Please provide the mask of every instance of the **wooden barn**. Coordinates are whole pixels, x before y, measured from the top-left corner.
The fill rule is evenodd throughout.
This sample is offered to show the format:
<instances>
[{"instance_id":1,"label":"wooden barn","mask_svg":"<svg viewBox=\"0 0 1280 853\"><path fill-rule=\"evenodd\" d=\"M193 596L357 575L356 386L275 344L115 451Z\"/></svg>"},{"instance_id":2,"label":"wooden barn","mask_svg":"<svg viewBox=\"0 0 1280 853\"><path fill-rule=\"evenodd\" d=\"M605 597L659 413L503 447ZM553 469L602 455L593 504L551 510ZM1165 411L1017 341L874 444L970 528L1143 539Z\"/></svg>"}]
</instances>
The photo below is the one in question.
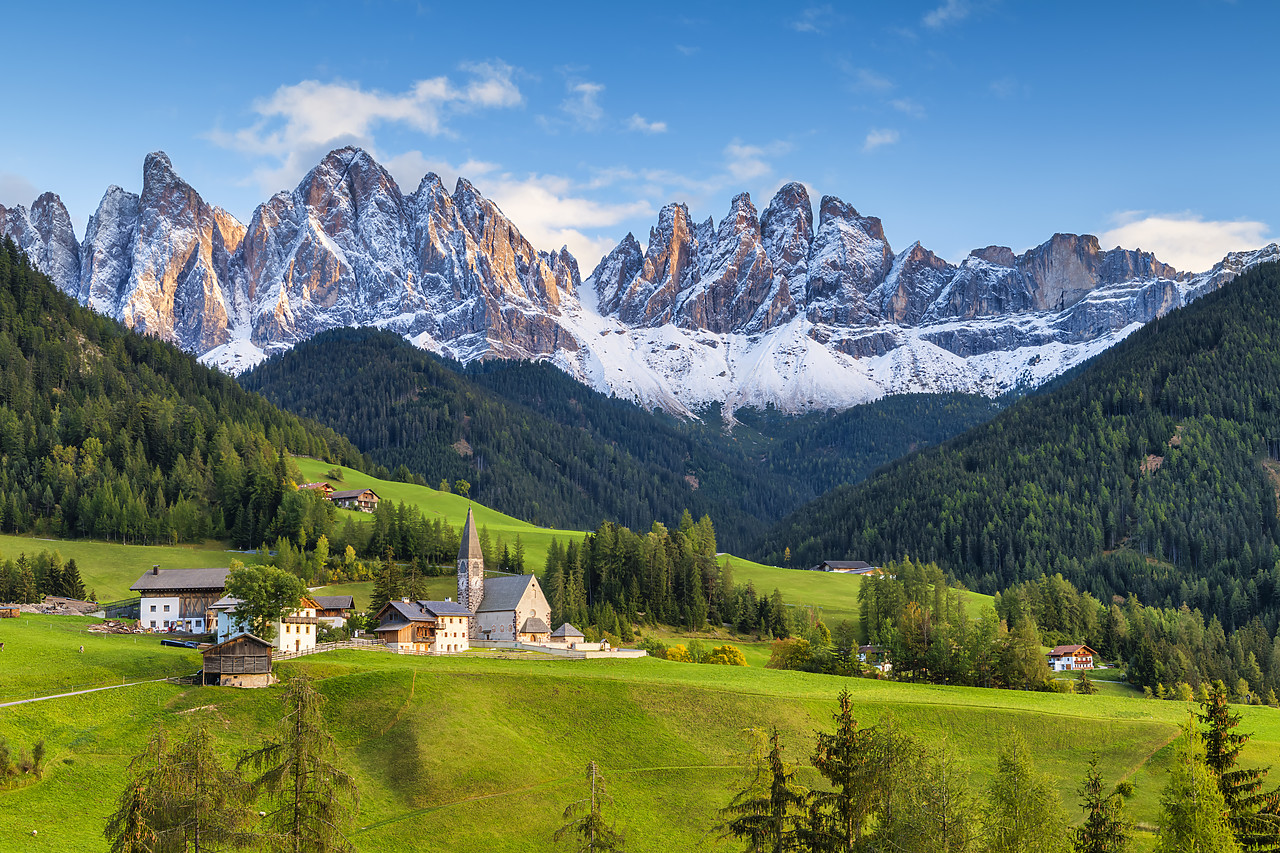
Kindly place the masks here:
<instances>
[{"instance_id":1,"label":"wooden barn","mask_svg":"<svg viewBox=\"0 0 1280 853\"><path fill-rule=\"evenodd\" d=\"M269 686L274 680L271 670L273 648L272 644L251 634L242 634L203 650L203 684L207 686L222 686L252 688Z\"/></svg>"},{"instance_id":2,"label":"wooden barn","mask_svg":"<svg viewBox=\"0 0 1280 853\"><path fill-rule=\"evenodd\" d=\"M211 608L224 594L229 568L169 569L163 570L155 566L130 587L140 595L140 625L151 630L202 634L215 630L217 617Z\"/></svg>"}]
</instances>

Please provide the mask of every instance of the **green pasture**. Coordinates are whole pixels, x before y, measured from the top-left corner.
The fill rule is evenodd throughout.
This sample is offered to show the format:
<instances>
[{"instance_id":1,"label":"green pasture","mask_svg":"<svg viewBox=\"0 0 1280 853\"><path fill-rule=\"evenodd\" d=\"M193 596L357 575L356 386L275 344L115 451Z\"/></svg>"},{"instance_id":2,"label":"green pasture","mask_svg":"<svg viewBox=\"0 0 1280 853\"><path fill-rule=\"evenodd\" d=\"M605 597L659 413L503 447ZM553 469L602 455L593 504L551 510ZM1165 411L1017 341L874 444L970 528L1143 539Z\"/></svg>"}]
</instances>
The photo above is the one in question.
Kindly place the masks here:
<instances>
[{"instance_id":1,"label":"green pasture","mask_svg":"<svg viewBox=\"0 0 1280 853\"><path fill-rule=\"evenodd\" d=\"M610 781L618 818L633 852L701 849L737 774L742 728L778 724L792 758L804 763L816 728L827 726L839 690L849 688L862 724L894 719L907 731L933 744L945 744L969 765L976 789L989 779L1000 743L1015 728L1028 739L1040 769L1050 774L1073 814L1077 787L1090 757L1096 753L1107 781L1129 778L1137 784L1133 815L1147 825L1154 819L1170 743L1188 710L1183 704L1105 695L1089 697L902 684L769 670L670 663L651 659L598 661L498 660L483 656L432 658L355 650L317 655L278 665L281 676L304 669L319 677L340 758L358 780L364 797L353 840L359 851L402 849L407 838L431 839L430 846L462 852L548 850L564 805L582 795L581 770L587 760L598 760ZM158 724L178 730L197 717L207 720L228 757L254 744L279 717L280 687L254 691L150 684L0 709L0 733L17 749L43 737L51 756L43 780L0 792L0 850L104 851L101 826L123 784L127 763ZM79 656L82 621L45 617L1 626L7 637L0 670L57 690L40 669L62 669L67 677L87 681L94 660L109 660L141 677L187 668L194 656L179 649L170 658L128 636L100 637ZM1254 733L1244 758L1250 764L1277 764L1280 757L1280 711L1244 706L1242 730ZM23 649L21 669L12 669L11 649ZM42 667L30 659L35 649L52 667Z\"/></svg>"}]
</instances>

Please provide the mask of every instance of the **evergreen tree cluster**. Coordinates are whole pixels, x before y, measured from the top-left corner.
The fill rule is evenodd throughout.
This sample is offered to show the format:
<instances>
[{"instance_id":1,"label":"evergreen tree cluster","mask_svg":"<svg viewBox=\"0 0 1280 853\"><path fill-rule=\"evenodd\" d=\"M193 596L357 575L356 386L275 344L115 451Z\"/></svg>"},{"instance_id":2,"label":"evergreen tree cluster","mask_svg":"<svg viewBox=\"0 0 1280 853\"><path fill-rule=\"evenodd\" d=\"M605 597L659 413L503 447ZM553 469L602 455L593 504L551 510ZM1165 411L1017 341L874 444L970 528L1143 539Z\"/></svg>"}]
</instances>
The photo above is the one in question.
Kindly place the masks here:
<instances>
[{"instance_id":1,"label":"evergreen tree cluster","mask_svg":"<svg viewBox=\"0 0 1280 853\"><path fill-rule=\"evenodd\" d=\"M718 564L715 528L707 515L695 523L687 509L674 532L657 522L643 535L607 521L581 543L571 541L565 546L554 540L550 547L542 586L550 602L553 623L567 622L584 629L588 626L630 642L631 624L668 624L696 631L709 625L731 624L740 631L768 637L787 637L792 631L791 621L779 592L759 595L752 584L734 584L731 563Z\"/></svg>"},{"instance_id":2,"label":"evergreen tree cluster","mask_svg":"<svg viewBox=\"0 0 1280 853\"><path fill-rule=\"evenodd\" d=\"M683 508L714 517L729 550L741 550L760 528L838 484L862 479L877 467L913 449L935 443L994 415L994 403L972 395L900 395L841 413L788 417L772 411L739 411L731 431L716 410L705 413L702 421L685 422L591 390L550 364L494 360L462 367L415 348L396 334L369 329L326 331L259 366L239 380L284 408L334 427L401 480L468 484L471 495L494 508L543 526L590 530L604 518L641 530L654 519L675 518Z\"/></svg>"},{"instance_id":3,"label":"evergreen tree cluster","mask_svg":"<svg viewBox=\"0 0 1280 853\"><path fill-rule=\"evenodd\" d=\"M1129 594L1168 609L1185 604L1219 620L1230 631L1261 615L1272 629L1280 615L1280 535L1275 484L1267 467L1280 427L1280 265L1266 263L1247 272L1222 289L1148 325L1042 393L1024 399L987 424L893 464L860 485L841 488L797 512L768 533L756 554L777 564L788 550L801 565L842 557L884 562L907 554L935 563L970 587L990 594L1015 583L1057 573L1102 601Z\"/></svg>"},{"instance_id":4,"label":"evergreen tree cluster","mask_svg":"<svg viewBox=\"0 0 1280 853\"><path fill-rule=\"evenodd\" d=\"M140 544L197 540L232 533L238 542L252 547L272 531L284 486L280 464L285 450L364 468L365 460L349 442L329 429L278 410L257 395L244 391L234 380L160 340L127 331L121 324L81 307L55 287L7 237L0 244L0 531L15 532L39 531L55 537L93 537Z\"/></svg>"},{"instance_id":5,"label":"evergreen tree cluster","mask_svg":"<svg viewBox=\"0 0 1280 853\"><path fill-rule=\"evenodd\" d=\"M87 601L88 596L75 559L64 562L58 551L43 550L32 559L24 552L16 559L0 559L0 603L39 603L48 595Z\"/></svg>"}]
</instances>

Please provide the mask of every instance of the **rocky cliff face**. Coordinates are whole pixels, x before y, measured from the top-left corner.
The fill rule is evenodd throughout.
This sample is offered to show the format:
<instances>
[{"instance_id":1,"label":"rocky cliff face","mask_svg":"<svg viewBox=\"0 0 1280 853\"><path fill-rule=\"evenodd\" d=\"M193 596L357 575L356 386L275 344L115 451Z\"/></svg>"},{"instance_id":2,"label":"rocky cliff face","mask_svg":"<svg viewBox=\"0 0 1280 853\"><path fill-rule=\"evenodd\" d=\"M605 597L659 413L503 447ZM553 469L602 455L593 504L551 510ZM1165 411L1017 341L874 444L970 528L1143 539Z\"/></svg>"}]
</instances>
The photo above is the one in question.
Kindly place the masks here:
<instances>
[{"instance_id":1,"label":"rocky cliff face","mask_svg":"<svg viewBox=\"0 0 1280 853\"><path fill-rule=\"evenodd\" d=\"M141 196L110 186L79 242L64 205L50 192L27 207L0 208L0 233L13 238L66 292L93 308L202 355L206 361L237 372L324 329L354 324L386 327L427 348L464 361L487 357L548 358L598 388L685 414L704 404L777 406L789 411L848 406L896 391L963 390L994 394L1043 381L1114 343L1136 327L1224 284L1251 265L1280 258L1280 246L1230 255L1213 269L1195 276L1179 273L1147 253L1118 248L1104 251L1093 236L1061 234L1020 255L999 245L978 249L954 265L916 242L895 255L880 220L831 195L815 209L803 184L785 184L760 214L747 194L735 196L724 219L695 222L682 203L663 207L644 247L628 234L583 283L576 260L567 250L537 251L497 206L463 178L450 193L432 173L408 196L365 151L345 147L330 153L292 190L279 193L255 210L246 226L208 202L178 176L163 152L145 158Z\"/></svg>"}]
</instances>

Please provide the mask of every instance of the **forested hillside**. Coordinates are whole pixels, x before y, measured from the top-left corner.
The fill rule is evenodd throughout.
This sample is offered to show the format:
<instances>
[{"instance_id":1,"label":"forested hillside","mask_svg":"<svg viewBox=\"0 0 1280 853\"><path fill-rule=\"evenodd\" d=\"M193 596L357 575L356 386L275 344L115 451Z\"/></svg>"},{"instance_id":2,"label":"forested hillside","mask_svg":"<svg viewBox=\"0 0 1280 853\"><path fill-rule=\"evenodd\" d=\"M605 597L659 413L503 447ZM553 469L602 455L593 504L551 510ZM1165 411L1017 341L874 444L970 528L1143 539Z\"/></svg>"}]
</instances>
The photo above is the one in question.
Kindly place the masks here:
<instances>
[{"instance_id":1,"label":"forested hillside","mask_svg":"<svg viewBox=\"0 0 1280 853\"><path fill-rule=\"evenodd\" d=\"M286 452L309 455L363 469L367 462L347 440L327 428L284 412L169 344L126 330L123 326L75 303L35 269L10 239L0 241L0 528L7 532L38 532L57 537L89 536L138 543L189 541L231 535L241 545L255 545L275 535L286 522L279 509L285 501Z\"/></svg>"},{"instance_id":2,"label":"forested hillside","mask_svg":"<svg viewBox=\"0 0 1280 853\"><path fill-rule=\"evenodd\" d=\"M241 377L241 382L284 408L323 422L349 437L378 464L430 482L468 480L472 495L497 509L541 525L591 529L606 520L645 530L654 519L674 524L684 509L713 518L722 545L732 550L750 541L761 527L838 484L857 481L879 466L918 446L934 443L992 416L996 407L988 400L967 395L903 395L838 414L789 418L770 412L740 412L741 423L727 433L715 412L702 423L686 423L595 392L549 364L493 361L462 368L409 345L394 334L365 329L325 332Z\"/></svg>"},{"instance_id":3,"label":"forested hillside","mask_svg":"<svg viewBox=\"0 0 1280 853\"><path fill-rule=\"evenodd\" d=\"M935 562L973 588L990 592L1056 572L1102 601L1131 593L1147 603L1176 607L1185 603L1221 620L1229 631L1261 613L1273 630L1280 611L1280 528L1277 522L1277 481L1267 463L1268 440L1280 436L1280 267L1270 263L1247 273L1218 292L1145 327L1050 392L1025 399L990 422L941 445L900 460L861 485L841 488L796 512L767 534L757 553L776 562L788 548L802 562L842 557L881 561L906 555Z\"/></svg>"}]
</instances>

